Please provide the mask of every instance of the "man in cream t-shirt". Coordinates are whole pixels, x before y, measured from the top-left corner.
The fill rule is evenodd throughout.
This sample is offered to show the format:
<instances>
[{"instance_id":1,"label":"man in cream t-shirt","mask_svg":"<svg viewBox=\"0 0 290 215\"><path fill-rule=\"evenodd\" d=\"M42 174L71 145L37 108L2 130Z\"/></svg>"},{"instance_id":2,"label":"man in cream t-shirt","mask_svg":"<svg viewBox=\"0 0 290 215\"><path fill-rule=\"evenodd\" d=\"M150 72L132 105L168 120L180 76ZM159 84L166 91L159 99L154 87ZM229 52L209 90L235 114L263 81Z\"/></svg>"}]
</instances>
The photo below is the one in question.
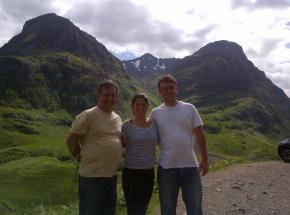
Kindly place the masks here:
<instances>
[{"instance_id":1,"label":"man in cream t-shirt","mask_svg":"<svg viewBox=\"0 0 290 215\"><path fill-rule=\"evenodd\" d=\"M114 215L115 213L117 194L117 172L122 154L122 149L120 141L121 131L121 117L112 111L116 102L118 90L117 85L110 81L106 81L99 85L97 96L97 106L84 111L78 115L72 125L71 130L67 139L67 145L72 155L79 160L79 193L80 197L79 212L80 215L97 215L99 214Z\"/></svg>"}]
</instances>

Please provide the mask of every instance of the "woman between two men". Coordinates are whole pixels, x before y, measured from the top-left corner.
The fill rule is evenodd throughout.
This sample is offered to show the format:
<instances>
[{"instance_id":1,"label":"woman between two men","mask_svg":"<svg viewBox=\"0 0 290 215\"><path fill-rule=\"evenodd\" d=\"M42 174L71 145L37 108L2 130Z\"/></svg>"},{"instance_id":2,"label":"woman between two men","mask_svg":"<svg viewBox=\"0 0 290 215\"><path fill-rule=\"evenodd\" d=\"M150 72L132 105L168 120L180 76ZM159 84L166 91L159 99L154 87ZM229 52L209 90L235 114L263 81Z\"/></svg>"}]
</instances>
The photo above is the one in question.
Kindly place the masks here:
<instances>
[{"instance_id":1,"label":"woman between two men","mask_svg":"<svg viewBox=\"0 0 290 215\"><path fill-rule=\"evenodd\" d=\"M126 148L123 171L122 172L122 182L123 190L127 206L127 215L145 215L150 200L152 195L154 183L154 172L155 150L158 139L158 131L155 123L147 117L147 112L149 108L149 99L143 94L137 94L132 97L131 105L133 116L131 119L125 121L122 126L122 133L124 137L123 141Z\"/></svg>"},{"instance_id":2,"label":"woman between two men","mask_svg":"<svg viewBox=\"0 0 290 215\"><path fill-rule=\"evenodd\" d=\"M202 215L202 187L200 175L205 176L208 171L208 157L205 137L203 127L203 123L195 106L189 103L177 100L177 96L178 88L176 79L170 75L164 75L158 82L158 89L164 103L152 110L148 119L146 116L149 106L149 102L145 95L141 94L136 94L132 99L131 105L133 112L133 117L122 124L122 131L126 144L126 152L122 184L128 211L128 215L145 215L152 194L154 182L154 171L155 149L157 142L160 150L158 162L157 182L158 182L161 215L176 215L176 208L178 195L180 188L182 191L182 195L188 215ZM195 157L194 142L199 146L201 157L199 164Z\"/></svg>"}]
</instances>

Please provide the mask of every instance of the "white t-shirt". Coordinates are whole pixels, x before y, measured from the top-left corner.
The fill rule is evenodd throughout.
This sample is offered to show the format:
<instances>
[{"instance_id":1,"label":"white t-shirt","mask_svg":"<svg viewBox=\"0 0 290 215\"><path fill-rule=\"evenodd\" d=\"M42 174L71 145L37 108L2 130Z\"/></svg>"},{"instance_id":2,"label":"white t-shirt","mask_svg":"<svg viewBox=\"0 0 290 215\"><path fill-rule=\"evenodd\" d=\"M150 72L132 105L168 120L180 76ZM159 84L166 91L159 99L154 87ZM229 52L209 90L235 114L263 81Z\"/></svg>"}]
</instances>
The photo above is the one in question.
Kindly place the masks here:
<instances>
[{"instance_id":1,"label":"white t-shirt","mask_svg":"<svg viewBox=\"0 0 290 215\"><path fill-rule=\"evenodd\" d=\"M176 168L193 167L197 167L198 165L194 150L194 137L193 130L195 127L202 126L203 123L199 115L197 110L194 105L180 101L178 101L177 105L173 106L173 107L162 104L158 107L152 110L149 116L155 121L158 127L160 139L160 149L159 164L164 168Z\"/></svg>"}]
</instances>

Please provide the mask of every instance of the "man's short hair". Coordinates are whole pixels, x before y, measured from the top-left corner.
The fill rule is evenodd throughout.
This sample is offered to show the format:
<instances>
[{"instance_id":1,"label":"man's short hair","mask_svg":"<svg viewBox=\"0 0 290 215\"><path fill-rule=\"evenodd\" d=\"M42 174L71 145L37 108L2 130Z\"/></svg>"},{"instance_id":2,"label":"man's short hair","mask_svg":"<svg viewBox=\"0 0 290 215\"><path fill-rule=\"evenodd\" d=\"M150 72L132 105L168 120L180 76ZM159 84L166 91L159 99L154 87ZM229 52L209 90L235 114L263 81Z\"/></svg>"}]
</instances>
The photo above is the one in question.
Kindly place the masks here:
<instances>
[{"instance_id":1,"label":"man's short hair","mask_svg":"<svg viewBox=\"0 0 290 215\"><path fill-rule=\"evenodd\" d=\"M117 83L112 80L108 79L109 80L104 80L104 81L100 83L97 89L97 94L101 94L103 89L106 89L111 87L115 87L117 95L118 93L118 87Z\"/></svg>"},{"instance_id":2,"label":"man's short hair","mask_svg":"<svg viewBox=\"0 0 290 215\"><path fill-rule=\"evenodd\" d=\"M158 84L159 91L160 90L160 86L162 82L170 82L175 84L176 85L177 85L177 81L176 80L172 75L168 74L163 76L158 80L157 84Z\"/></svg>"}]
</instances>

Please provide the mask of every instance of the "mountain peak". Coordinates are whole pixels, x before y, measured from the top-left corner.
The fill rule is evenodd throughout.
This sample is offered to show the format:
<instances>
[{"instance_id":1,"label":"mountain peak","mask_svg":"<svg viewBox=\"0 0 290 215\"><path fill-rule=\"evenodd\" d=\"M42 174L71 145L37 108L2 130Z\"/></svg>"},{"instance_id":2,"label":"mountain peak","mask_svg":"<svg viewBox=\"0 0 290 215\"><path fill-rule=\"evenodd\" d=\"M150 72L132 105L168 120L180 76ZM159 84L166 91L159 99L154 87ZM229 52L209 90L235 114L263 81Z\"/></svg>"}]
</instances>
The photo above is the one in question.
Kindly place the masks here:
<instances>
[{"instance_id":1,"label":"mountain peak","mask_svg":"<svg viewBox=\"0 0 290 215\"><path fill-rule=\"evenodd\" d=\"M216 41L209 43L205 46L201 48L201 50L204 49L210 48L212 49L221 50L225 48L231 50L242 50L242 47L238 44L237 43L225 40L219 40L221 41Z\"/></svg>"},{"instance_id":2,"label":"mountain peak","mask_svg":"<svg viewBox=\"0 0 290 215\"><path fill-rule=\"evenodd\" d=\"M149 53L146 53L139 58L139 59L143 61L150 61L148 62L152 61L156 61L157 59L157 58Z\"/></svg>"},{"instance_id":3,"label":"mountain peak","mask_svg":"<svg viewBox=\"0 0 290 215\"><path fill-rule=\"evenodd\" d=\"M238 44L237 43L225 40L222 40L218 41L212 42L203 47L196 52L198 54L202 54L210 52L211 53L216 53L220 55L230 55L235 58L243 60L247 60L247 58L241 46Z\"/></svg>"},{"instance_id":4,"label":"mountain peak","mask_svg":"<svg viewBox=\"0 0 290 215\"><path fill-rule=\"evenodd\" d=\"M25 22L22 32L22 33L33 30L38 29L43 29L48 27L51 29L60 27L58 26L60 25L65 25L63 24L69 25L73 25L73 24L69 19L59 16L54 13L48 13L29 20Z\"/></svg>"},{"instance_id":5,"label":"mountain peak","mask_svg":"<svg viewBox=\"0 0 290 215\"><path fill-rule=\"evenodd\" d=\"M146 58L151 57L156 58L156 57L149 53L146 53L140 57L143 58L141 57Z\"/></svg>"},{"instance_id":6,"label":"mountain peak","mask_svg":"<svg viewBox=\"0 0 290 215\"><path fill-rule=\"evenodd\" d=\"M0 54L31 54L37 50L44 50L65 52L69 52L75 54L93 58L95 57L102 56L104 52L108 53L107 49L92 36L81 30L70 21L70 20L52 13L48 13L37 17L27 21L24 26L22 32L14 37L6 44L0 49Z\"/></svg>"}]
</instances>

